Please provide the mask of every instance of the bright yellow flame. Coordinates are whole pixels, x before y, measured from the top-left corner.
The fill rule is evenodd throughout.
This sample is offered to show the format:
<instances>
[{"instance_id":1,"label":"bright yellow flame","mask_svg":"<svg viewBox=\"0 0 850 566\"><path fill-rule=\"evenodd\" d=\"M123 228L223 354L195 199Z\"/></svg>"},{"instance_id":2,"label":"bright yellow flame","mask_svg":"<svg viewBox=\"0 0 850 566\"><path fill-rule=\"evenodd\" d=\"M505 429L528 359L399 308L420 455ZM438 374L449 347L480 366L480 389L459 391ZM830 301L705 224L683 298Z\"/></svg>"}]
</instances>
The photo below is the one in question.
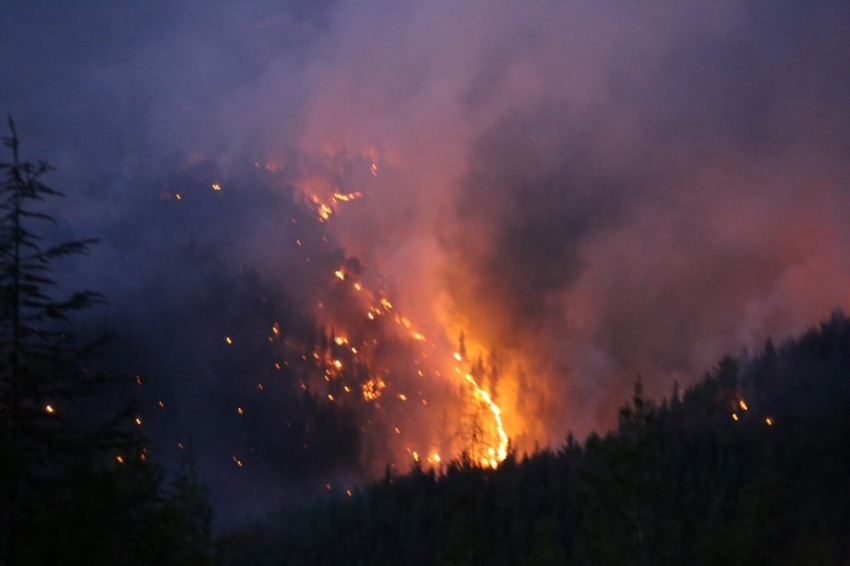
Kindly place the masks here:
<instances>
[{"instance_id":1,"label":"bright yellow flame","mask_svg":"<svg viewBox=\"0 0 850 566\"><path fill-rule=\"evenodd\" d=\"M232 344L232 341L230 337L226 337L226 341L228 345Z\"/></svg>"},{"instance_id":2,"label":"bright yellow flame","mask_svg":"<svg viewBox=\"0 0 850 566\"><path fill-rule=\"evenodd\" d=\"M242 408L241 407L237 407L237 411L239 415L243 415L244 413Z\"/></svg>"},{"instance_id":3,"label":"bright yellow flame","mask_svg":"<svg viewBox=\"0 0 850 566\"><path fill-rule=\"evenodd\" d=\"M336 202L346 202L362 197L362 193L358 192L355 192L346 194L339 193L335 193L332 199Z\"/></svg>"},{"instance_id":4,"label":"bright yellow flame","mask_svg":"<svg viewBox=\"0 0 850 566\"><path fill-rule=\"evenodd\" d=\"M745 411L749 410L744 400L740 400L739 403L740 408Z\"/></svg>"},{"instance_id":5,"label":"bright yellow flame","mask_svg":"<svg viewBox=\"0 0 850 566\"><path fill-rule=\"evenodd\" d=\"M489 409L493 415L499 440L498 448L496 450L496 458L491 458L490 465L494 468L507 457L507 450L509 441L503 425L500 408L493 402L488 392L482 389L477 383L471 374L467 373L464 377L468 383L472 386L476 397L482 401ZM456 357L460 355L456 353Z\"/></svg>"},{"instance_id":6,"label":"bright yellow flame","mask_svg":"<svg viewBox=\"0 0 850 566\"><path fill-rule=\"evenodd\" d=\"M398 398L402 401L407 401L407 396L403 394L398 394Z\"/></svg>"},{"instance_id":7,"label":"bright yellow flame","mask_svg":"<svg viewBox=\"0 0 850 566\"><path fill-rule=\"evenodd\" d=\"M342 270L339 270L335 271L335 276L339 279L344 281L345 279L345 274Z\"/></svg>"},{"instance_id":8,"label":"bright yellow flame","mask_svg":"<svg viewBox=\"0 0 850 566\"><path fill-rule=\"evenodd\" d=\"M455 359L459 362L463 359L460 353L456 352L453 354Z\"/></svg>"},{"instance_id":9,"label":"bright yellow flame","mask_svg":"<svg viewBox=\"0 0 850 566\"><path fill-rule=\"evenodd\" d=\"M768 426L772 426L773 424L773 419L769 417L765 419Z\"/></svg>"},{"instance_id":10,"label":"bright yellow flame","mask_svg":"<svg viewBox=\"0 0 850 566\"><path fill-rule=\"evenodd\" d=\"M413 336L415 340L420 341L426 341L426 340L425 336L419 333L414 333Z\"/></svg>"},{"instance_id":11,"label":"bright yellow flame","mask_svg":"<svg viewBox=\"0 0 850 566\"><path fill-rule=\"evenodd\" d=\"M52 406L51 405L47 405L45 408L46 412L51 414L54 413L54 410Z\"/></svg>"},{"instance_id":12,"label":"bright yellow flame","mask_svg":"<svg viewBox=\"0 0 850 566\"><path fill-rule=\"evenodd\" d=\"M740 420L739 419L738 415L733 413L732 418L736 421Z\"/></svg>"},{"instance_id":13,"label":"bright yellow flame","mask_svg":"<svg viewBox=\"0 0 850 566\"><path fill-rule=\"evenodd\" d=\"M213 184L212 186L213 190L218 191L222 190L219 184Z\"/></svg>"},{"instance_id":14,"label":"bright yellow flame","mask_svg":"<svg viewBox=\"0 0 850 566\"><path fill-rule=\"evenodd\" d=\"M320 204L318 211L320 217L320 221L324 221L329 219L333 212L331 208L324 204Z\"/></svg>"}]
</instances>

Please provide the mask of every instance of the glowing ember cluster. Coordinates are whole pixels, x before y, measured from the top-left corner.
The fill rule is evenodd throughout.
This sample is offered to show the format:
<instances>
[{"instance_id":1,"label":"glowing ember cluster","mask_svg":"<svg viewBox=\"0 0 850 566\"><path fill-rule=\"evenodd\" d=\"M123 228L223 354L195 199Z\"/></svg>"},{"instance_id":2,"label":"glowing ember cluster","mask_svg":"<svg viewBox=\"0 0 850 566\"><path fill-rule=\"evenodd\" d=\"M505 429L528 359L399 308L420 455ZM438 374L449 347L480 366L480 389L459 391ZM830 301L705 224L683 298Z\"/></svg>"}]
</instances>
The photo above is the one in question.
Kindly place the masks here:
<instances>
[{"instance_id":1,"label":"glowing ember cluster","mask_svg":"<svg viewBox=\"0 0 850 566\"><path fill-rule=\"evenodd\" d=\"M740 395L737 400L733 402L732 411L732 419L736 422L740 421L744 413L748 412L750 409L746 401ZM768 426L774 426L775 421L773 416L768 415L763 418L764 423ZM741 415L739 417L739 410L741 411Z\"/></svg>"},{"instance_id":2,"label":"glowing ember cluster","mask_svg":"<svg viewBox=\"0 0 850 566\"><path fill-rule=\"evenodd\" d=\"M308 201L313 205L318 215L319 222L324 222L329 220L336 211L339 203L349 202L362 197L362 193L358 192L348 193L349 194L335 193L328 200L324 200L317 195L313 194L308 197Z\"/></svg>"}]
</instances>

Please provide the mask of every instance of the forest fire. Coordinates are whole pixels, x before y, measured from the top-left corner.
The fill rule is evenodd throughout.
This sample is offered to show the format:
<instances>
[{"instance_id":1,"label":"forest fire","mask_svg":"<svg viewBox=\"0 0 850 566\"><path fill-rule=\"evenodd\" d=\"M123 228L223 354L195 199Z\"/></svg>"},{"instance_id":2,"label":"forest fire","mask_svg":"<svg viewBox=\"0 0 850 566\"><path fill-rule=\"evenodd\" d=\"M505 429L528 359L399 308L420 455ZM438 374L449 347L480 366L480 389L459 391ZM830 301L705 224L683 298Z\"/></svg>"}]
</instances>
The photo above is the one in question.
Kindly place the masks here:
<instances>
[{"instance_id":1,"label":"forest fire","mask_svg":"<svg viewBox=\"0 0 850 566\"><path fill-rule=\"evenodd\" d=\"M299 345L302 362L313 360L321 375L321 380L308 379L301 387L307 391L321 392L328 401L341 404L360 412L367 425L363 429L364 435L381 437L381 430L394 431L389 444L397 464L408 458L420 461L418 454L431 454L424 460L435 467L445 460L439 455L449 453L456 458L463 457L481 467L496 468L508 455L509 440L501 409L491 391L475 377L474 363L463 358L463 337L458 352L446 332L438 340L429 340L409 316L404 316L386 283L358 260L346 261L329 271L336 283L333 296L321 298L316 314L321 324L330 330L324 346ZM341 211L339 206L363 197L363 191L342 192L330 182L311 176L301 186L302 201L314 209L319 224L325 224ZM360 391L361 407L351 391ZM372 166L368 169L375 176L377 168Z\"/></svg>"},{"instance_id":2,"label":"forest fire","mask_svg":"<svg viewBox=\"0 0 850 566\"><path fill-rule=\"evenodd\" d=\"M0 468L0 515L15 528L0 529L0 563L193 563L410 564L671 563L837 563L850 554L849 442L850 308L850 143L850 11L843 2L417 2L326 2L170 3L166 11L137 2L94 0L83 10L68 2L13 2L0 8L1 100L26 133L20 159L12 115L0 141L0 179L4 200L4 360L0 404ZM69 260L98 241L81 268ZM100 349L100 333L116 334L112 346ZM30 198L68 194L61 204Z\"/></svg>"}]
</instances>

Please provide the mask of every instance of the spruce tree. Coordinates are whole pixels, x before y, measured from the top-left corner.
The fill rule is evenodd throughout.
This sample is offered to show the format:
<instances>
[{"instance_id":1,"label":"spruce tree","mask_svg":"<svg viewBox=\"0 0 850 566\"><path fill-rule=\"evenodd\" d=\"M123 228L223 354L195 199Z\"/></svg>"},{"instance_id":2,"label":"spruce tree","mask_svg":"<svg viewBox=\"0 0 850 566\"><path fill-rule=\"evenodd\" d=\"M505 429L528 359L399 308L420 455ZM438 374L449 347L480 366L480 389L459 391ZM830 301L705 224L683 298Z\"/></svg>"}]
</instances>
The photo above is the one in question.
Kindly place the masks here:
<instances>
[{"instance_id":1,"label":"spruce tree","mask_svg":"<svg viewBox=\"0 0 850 566\"><path fill-rule=\"evenodd\" d=\"M104 302L103 295L85 289L59 300L51 296L57 286L51 274L57 260L86 253L95 240L90 239L45 245L38 228L56 220L39 210L40 202L63 196L41 180L52 168L45 162L21 161L17 134L11 116L8 121L10 134L2 143L11 152L11 162L0 162L0 338L0 506L0 564L16 565L39 562L39 548L45 535L54 527L71 528L62 510L74 508L72 486L81 467L108 462L114 467L140 449L139 438L131 425L129 408L117 411L103 422L86 416L80 406L100 392L107 379L90 374L88 366L100 343L79 344L68 328L73 314Z\"/></svg>"}]
</instances>

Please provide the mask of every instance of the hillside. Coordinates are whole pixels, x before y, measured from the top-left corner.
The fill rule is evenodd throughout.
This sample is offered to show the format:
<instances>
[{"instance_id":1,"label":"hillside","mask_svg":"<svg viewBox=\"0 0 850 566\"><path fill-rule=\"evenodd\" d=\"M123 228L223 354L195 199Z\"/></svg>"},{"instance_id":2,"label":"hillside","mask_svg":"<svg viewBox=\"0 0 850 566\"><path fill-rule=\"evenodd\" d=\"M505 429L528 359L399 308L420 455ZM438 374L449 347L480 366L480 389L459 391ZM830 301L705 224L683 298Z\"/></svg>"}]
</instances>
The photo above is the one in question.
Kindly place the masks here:
<instances>
[{"instance_id":1,"label":"hillside","mask_svg":"<svg viewBox=\"0 0 850 566\"><path fill-rule=\"evenodd\" d=\"M759 354L724 358L694 386L681 393L675 385L670 397L657 403L644 397L639 378L633 399L620 410L618 430L579 442L570 436L559 450L545 450L523 458L513 454L496 470L486 470L458 461L437 470L415 467L405 475L386 474L384 479L348 496L287 508L263 524L219 541L218 557L221 564L433 565L661 564L847 564L850 559L850 435L850 320L836 312L828 322L776 348L770 340Z\"/></svg>"}]
</instances>

